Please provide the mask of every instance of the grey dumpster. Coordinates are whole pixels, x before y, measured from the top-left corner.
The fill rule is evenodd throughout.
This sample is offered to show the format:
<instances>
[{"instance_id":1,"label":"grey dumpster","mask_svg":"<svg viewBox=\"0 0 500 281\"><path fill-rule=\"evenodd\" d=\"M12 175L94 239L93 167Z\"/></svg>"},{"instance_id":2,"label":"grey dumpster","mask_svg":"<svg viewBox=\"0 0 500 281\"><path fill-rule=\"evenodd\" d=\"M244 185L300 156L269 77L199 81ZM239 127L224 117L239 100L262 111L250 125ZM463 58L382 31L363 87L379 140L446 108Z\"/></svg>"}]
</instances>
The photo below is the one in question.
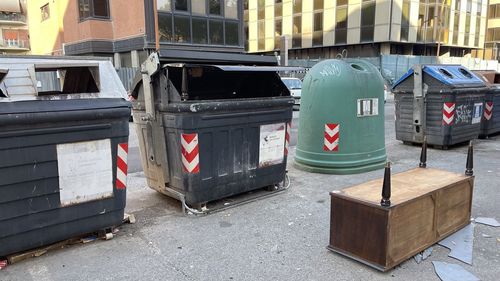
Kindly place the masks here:
<instances>
[{"instance_id":1,"label":"grey dumpster","mask_svg":"<svg viewBox=\"0 0 500 281\"><path fill-rule=\"evenodd\" d=\"M288 133L292 115L293 99L277 73L281 69L274 67L266 67L194 64L167 64L160 68L157 61L149 66L143 65L143 74L142 86L136 85L133 95L137 100L133 102L133 116L139 138L142 163L149 187L182 201L185 207L195 207L199 209L202 204L241 193L265 187L278 185L285 178ZM150 86L152 91L148 94Z\"/></svg>"},{"instance_id":2,"label":"grey dumpster","mask_svg":"<svg viewBox=\"0 0 500 281\"><path fill-rule=\"evenodd\" d=\"M500 74L493 70L485 70L481 71L472 71L475 73L490 87L490 90L485 96L484 108L483 117L481 121L481 127L479 137L482 138L486 138L489 136L500 132L500 84L498 84L500 81Z\"/></svg>"},{"instance_id":3,"label":"grey dumpster","mask_svg":"<svg viewBox=\"0 0 500 281\"><path fill-rule=\"evenodd\" d=\"M111 63L107 60L71 58L56 59L45 57L0 57L0 180L0 257L29 249L39 247L87 233L105 229L119 225L123 219L126 196L126 174L128 131L128 121L130 114L130 104L126 99L126 93Z\"/></svg>"},{"instance_id":4,"label":"grey dumpster","mask_svg":"<svg viewBox=\"0 0 500 281\"><path fill-rule=\"evenodd\" d=\"M481 79L465 68L459 65L417 65L400 78L393 86L393 90L395 97L396 139L408 143L422 143L425 135L428 144L443 148L468 141L477 138L479 134L483 109L484 98L489 89Z\"/></svg>"}]
</instances>

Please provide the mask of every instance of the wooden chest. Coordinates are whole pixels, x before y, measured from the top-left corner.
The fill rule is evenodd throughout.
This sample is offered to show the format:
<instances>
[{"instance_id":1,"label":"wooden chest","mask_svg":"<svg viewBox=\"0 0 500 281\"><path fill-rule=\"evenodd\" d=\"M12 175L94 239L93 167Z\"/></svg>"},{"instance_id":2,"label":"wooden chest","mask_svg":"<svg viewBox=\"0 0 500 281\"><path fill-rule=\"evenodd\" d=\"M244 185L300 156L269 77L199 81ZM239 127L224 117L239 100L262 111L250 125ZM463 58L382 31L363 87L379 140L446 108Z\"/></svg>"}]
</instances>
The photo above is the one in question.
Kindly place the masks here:
<instances>
[{"instance_id":1,"label":"wooden chest","mask_svg":"<svg viewBox=\"0 0 500 281\"><path fill-rule=\"evenodd\" d=\"M392 203L390 207L384 207L380 206L382 183L382 179L375 180L339 191L331 192L331 217L329 249L359 261L382 271L386 271L418 253L468 224L470 220L474 177L458 174L436 169L424 168L419 168L392 175L392 195L390 199Z\"/></svg>"}]
</instances>

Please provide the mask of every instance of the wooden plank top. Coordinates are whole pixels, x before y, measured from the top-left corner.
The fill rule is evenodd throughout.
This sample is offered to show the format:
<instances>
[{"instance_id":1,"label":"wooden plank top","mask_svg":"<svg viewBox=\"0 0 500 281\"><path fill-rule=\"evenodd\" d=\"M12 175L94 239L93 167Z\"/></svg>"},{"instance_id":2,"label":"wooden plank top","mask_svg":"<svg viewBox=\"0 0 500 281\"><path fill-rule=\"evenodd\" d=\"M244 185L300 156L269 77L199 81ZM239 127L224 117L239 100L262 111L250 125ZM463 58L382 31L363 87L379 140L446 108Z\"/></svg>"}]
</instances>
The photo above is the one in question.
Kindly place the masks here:
<instances>
[{"instance_id":1,"label":"wooden plank top","mask_svg":"<svg viewBox=\"0 0 500 281\"><path fill-rule=\"evenodd\" d=\"M391 175L391 207L403 203L431 192L458 182L470 179L471 177L438 169L426 168L418 168ZM383 178L382 178L344 189L338 192L337 191L330 193L334 196L338 195L342 197L347 197L373 204L380 205Z\"/></svg>"}]
</instances>

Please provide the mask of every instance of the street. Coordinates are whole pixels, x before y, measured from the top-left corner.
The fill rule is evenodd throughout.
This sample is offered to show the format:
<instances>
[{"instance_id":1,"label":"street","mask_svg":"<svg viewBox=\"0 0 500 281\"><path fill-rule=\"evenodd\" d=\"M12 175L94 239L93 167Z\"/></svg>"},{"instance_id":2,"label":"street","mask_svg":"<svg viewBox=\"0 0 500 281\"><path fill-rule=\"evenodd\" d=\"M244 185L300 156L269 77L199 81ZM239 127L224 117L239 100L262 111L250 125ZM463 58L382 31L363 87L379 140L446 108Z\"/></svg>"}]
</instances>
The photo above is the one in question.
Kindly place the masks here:
<instances>
[{"instance_id":1,"label":"street","mask_svg":"<svg viewBox=\"0 0 500 281\"><path fill-rule=\"evenodd\" d=\"M330 191L339 190L372 179L382 177L383 170L345 176L308 173L294 168L293 163L296 142L299 112L295 111L292 123L291 148L288 166L291 183L290 189L276 196L204 216L187 216L182 213L180 203L148 188L141 168L137 138L131 122L129 146L129 168L126 212L136 215L137 223L121 225L113 240L105 241L101 240L86 244L77 244L11 265L0 271L0 280L191 280L388 280L438 280L431 261L443 261L460 265L482 280L497 280L500 273L500 229L476 223L472 266L448 257L449 249L435 245L432 255L420 264L411 259L384 274L357 262L325 249L329 241ZM484 140L475 140L474 159L475 186L471 217L495 217L500 220L500 135ZM390 96L385 106L385 134L387 153L395 174L418 166L420 147L404 145L395 139L394 124L394 100ZM429 149L427 166L460 173L464 173L467 147L463 145L446 150Z\"/></svg>"}]
</instances>

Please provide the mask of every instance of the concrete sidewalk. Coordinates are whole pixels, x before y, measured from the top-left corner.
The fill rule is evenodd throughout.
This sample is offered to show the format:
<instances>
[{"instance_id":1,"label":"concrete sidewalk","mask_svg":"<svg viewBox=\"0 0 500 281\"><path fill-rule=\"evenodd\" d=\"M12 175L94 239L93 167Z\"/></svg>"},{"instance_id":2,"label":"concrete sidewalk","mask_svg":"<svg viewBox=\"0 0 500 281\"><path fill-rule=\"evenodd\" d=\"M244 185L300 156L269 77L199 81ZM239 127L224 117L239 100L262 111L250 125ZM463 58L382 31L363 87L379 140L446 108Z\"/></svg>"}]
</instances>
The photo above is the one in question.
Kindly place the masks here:
<instances>
[{"instance_id":1,"label":"concrete sidewalk","mask_svg":"<svg viewBox=\"0 0 500 281\"><path fill-rule=\"evenodd\" d=\"M128 180L127 212L136 214L137 224L121 226L114 239L75 246L56 251L9 266L0 272L0 280L288 280L439 280L434 271L431 261L442 261L459 264L482 280L498 280L500 267L500 229L477 224L475 231L473 266L447 257L448 249L436 245L431 257L417 265L412 258L387 273L381 273L359 263L329 251L325 248L329 240L330 192L382 176L383 170L357 175L340 176L307 173L296 169L289 162L289 173L292 183L290 189L276 196L206 216L196 217L182 215L180 203L157 193L147 187L142 172L130 174ZM475 147L475 170L476 180L472 216L496 217L500 221L500 136L485 140L477 140ZM386 140L388 156L393 165L393 172L403 171L417 166L420 148L407 146L395 140L394 131L393 103L390 99L386 105ZM428 149L428 166L463 173L465 168L466 146L446 151ZM292 147L290 160L296 148ZM486 238L481 234L488 234L492 238Z\"/></svg>"}]
</instances>

